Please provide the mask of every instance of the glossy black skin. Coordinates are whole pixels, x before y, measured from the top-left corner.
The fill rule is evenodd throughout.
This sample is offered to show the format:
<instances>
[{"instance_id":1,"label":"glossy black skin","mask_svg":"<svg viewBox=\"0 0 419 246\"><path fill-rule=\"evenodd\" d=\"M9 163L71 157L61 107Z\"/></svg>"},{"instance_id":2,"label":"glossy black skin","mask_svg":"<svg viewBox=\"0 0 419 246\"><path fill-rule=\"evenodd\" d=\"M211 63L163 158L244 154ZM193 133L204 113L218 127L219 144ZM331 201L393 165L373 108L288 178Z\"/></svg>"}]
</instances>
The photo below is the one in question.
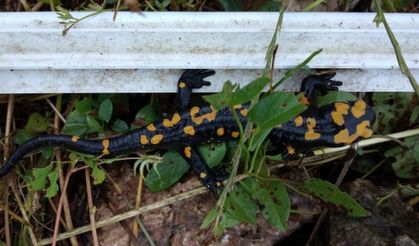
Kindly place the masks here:
<instances>
[{"instance_id":1,"label":"glossy black skin","mask_svg":"<svg viewBox=\"0 0 419 246\"><path fill-rule=\"evenodd\" d=\"M217 111L210 105L190 108L190 97L193 89L211 84L203 79L215 73L211 70L186 70L178 81L178 89L177 100L180 111L175 113L168 117L120 136L101 140L94 140L78 139L78 137L65 135L45 135L33 138L19 147L6 163L0 171L0 177L5 176L25 155L45 146L55 146L83 153L97 155L118 155L133 152L144 149L176 149L183 155L200 179L203 185L209 188L216 197L225 177L219 175L207 166L195 148L199 144L211 142L221 142L239 137L238 128L229 110L225 109ZM340 126L334 123L331 113L336 109L335 105L328 105L318 108L311 106L300 115L303 120L300 125L296 126L295 118L273 129L269 136L273 144L283 149L287 149L291 145L298 149L305 149L323 146L340 146L344 143L337 143L333 137L343 129L348 129L350 135L357 131L356 127L360 122L364 121L372 125L374 118L374 112L367 106L363 115L358 118L353 117L350 112L343 116L344 124ZM305 93L308 104L314 97L314 91L319 90L323 92L330 90L336 90L340 83L329 79L334 76L309 76L303 80L301 88ZM321 135L315 139L307 139L308 125L307 120L310 117L316 120L314 132ZM243 125L247 123L246 110L249 104L237 105L236 110ZM344 102L350 109L356 102Z\"/></svg>"}]
</instances>

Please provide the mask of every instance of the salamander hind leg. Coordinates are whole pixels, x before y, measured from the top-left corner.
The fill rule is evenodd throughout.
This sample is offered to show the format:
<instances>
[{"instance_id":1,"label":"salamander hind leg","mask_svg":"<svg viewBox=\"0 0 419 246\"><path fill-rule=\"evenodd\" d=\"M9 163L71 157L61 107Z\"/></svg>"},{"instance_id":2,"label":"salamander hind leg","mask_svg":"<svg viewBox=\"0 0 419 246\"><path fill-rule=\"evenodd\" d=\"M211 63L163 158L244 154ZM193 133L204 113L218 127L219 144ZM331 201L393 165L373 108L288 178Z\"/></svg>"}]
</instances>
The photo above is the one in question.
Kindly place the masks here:
<instances>
[{"instance_id":1,"label":"salamander hind leg","mask_svg":"<svg viewBox=\"0 0 419 246\"><path fill-rule=\"evenodd\" d=\"M208 81L204 80L206 77L216 74L214 70L200 69L193 69L191 70L187 70L183 73L178 81L177 90L176 100L181 110L187 110L190 106L190 100L193 89L198 89L204 86L209 86L212 84Z\"/></svg>"},{"instance_id":2,"label":"salamander hind leg","mask_svg":"<svg viewBox=\"0 0 419 246\"><path fill-rule=\"evenodd\" d=\"M219 194L223 187L222 182L224 177L217 177L215 173L208 167L198 152L194 148L190 146L186 146L181 153L189 164L190 164L193 170L198 176L201 183L211 191L213 195L217 198Z\"/></svg>"}]
</instances>

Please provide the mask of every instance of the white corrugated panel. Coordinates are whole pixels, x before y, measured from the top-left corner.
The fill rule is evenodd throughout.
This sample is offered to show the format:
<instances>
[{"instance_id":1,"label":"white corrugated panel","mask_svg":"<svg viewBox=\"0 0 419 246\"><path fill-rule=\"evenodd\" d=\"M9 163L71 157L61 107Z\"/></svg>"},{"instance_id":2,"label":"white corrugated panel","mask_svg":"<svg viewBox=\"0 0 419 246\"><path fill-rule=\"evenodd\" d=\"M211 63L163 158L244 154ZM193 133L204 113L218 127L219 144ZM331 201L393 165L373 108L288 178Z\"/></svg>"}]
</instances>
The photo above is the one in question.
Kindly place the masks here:
<instances>
[{"instance_id":1,"label":"white corrugated panel","mask_svg":"<svg viewBox=\"0 0 419 246\"><path fill-rule=\"evenodd\" d=\"M209 68L217 70L217 75L212 77L213 86L201 91L218 91L225 80L245 84L258 76L264 66L264 56L278 17L278 13L242 12L208 12L194 13L190 12L136 13L120 12L116 21L112 21L113 12L105 13L81 21L64 36L61 35L63 28L55 13L38 12L34 13L0 13L0 93L102 92L175 92L176 80L183 68ZM279 41L279 48L275 66L282 71L298 64L314 51L322 47L323 51L308 64L313 68L330 68L339 69L337 79L345 82L343 89L350 91L412 91L411 85L399 72L393 49L383 27L376 28L373 22L374 14L366 13L286 13ZM387 14L388 21L399 42L408 65L415 76L419 78L419 14ZM294 90L299 87L294 83L302 77L301 73L282 87L287 90ZM89 13L71 13L78 18Z\"/></svg>"}]
</instances>

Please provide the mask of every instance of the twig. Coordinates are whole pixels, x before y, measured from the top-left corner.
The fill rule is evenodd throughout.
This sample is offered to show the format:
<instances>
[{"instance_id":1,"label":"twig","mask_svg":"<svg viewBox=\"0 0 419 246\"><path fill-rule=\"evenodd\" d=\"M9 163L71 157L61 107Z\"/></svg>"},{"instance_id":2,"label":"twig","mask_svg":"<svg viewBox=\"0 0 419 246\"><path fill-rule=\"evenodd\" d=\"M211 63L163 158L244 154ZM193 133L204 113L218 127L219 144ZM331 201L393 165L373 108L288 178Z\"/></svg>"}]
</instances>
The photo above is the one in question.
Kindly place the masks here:
<instances>
[{"instance_id":1,"label":"twig","mask_svg":"<svg viewBox=\"0 0 419 246\"><path fill-rule=\"evenodd\" d=\"M14 108L15 96L13 95L9 95L8 100L6 120L5 132L5 136L4 155L4 160L7 160L9 156L10 152L11 136L10 137L11 130L12 120Z\"/></svg>"},{"instance_id":2,"label":"twig","mask_svg":"<svg viewBox=\"0 0 419 246\"><path fill-rule=\"evenodd\" d=\"M208 192L208 189L205 187L200 187L193 190L179 194L177 195L163 200L149 205L144 206L138 209L134 209L122 214L113 216L109 218L101 220L96 222L96 228L101 228L108 225L134 217L139 215L174 203L180 201ZM61 240L77 235L88 232L92 230L92 225L87 225L75 229L71 231L59 234L55 238L56 241ZM39 242L39 245L46 245L51 243L53 239L44 239Z\"/></svg>"},{"instance_id":3,"label":"twig","mask_svg":"<svg viewBox=\"0 0 419 246\"><path fill-rule=\"evenodd\" d=\"M117 223L121 224L120 225L125 231L129 238L131 245L136 245L135 242L136 242L136 238L132 231L131 232L130 226L131 224L126 221L121 221ZM121 210L116 207L119 207L119 204L116 204L116 202L112 200L108 200L106 196L105 197L104 199L108 208L112 213L113 214L118 214Z\"/></svg>"},{"instance_id":4,"label":"twig","mask_svg":"<svg viewBox=\"0 0 419 246\"><path fill-rule=\"evenodd\" d=\"M45 4L42 2L37 2L31 9L32 12L37 11Z\"/></svg>"},{"instance_id":5,"label":"twig","mask_svg":"<svg viewBox=\"0 0 419 246\"><path fill-rule=\"evenodd\" d=\"M20 2L25 10L26 11L31 11L31 10L30 6L26 0L22 0L18 1Z\"/></svg>"},{"instance_id":6,"label":"twig","mask_svg":"<svg viewBox=\"0 0 419 246\"><path fill-rule=\"evenodd\" d=\"M63 204L63 200L66 193L66 191L70 177L72 174L72 169L71 166L67 173L65 180L64 185L62 189L60 198L57 210L56 218L55 220L54 231L52 239L50 243L54 246L56 245L58 232L59 228L59 224L61 215L61 212Z\"/></svg>"},{"instance_id":7,"label":"twig","mask_svg":"<svg viewBox=\"0 0 419 246\"><path fill-rule=\"evenodd\" d=\"M129 210L135 209L134 208L134 207L129 200L122 191L119 185L113 180L112 176L107 173L106 176L110 181L113 185L113 186L121 197L122 197L126 204ZM139 215L134 217L135 222L140 226L142 232L147 240L148 244L151 246L155 246L155 244L152 238L146 229L144 225L140 219ZM136 241L136 236L129 228L127 232L134 242ZM110 203L108 203L108 205L113 205Z\"/></svg>"},{"instance_id":8,"label":"twig","mask_svg":"<svg viewBox=\"0 0 419 246\"><path fill-rule=\"evenodd\" d=\"M27 221L27 224L30 224L29 219L29 218L26 213L25 208L21 199L19 195L19 193L16 187L16 186L11 179L8 179L8 186L10 186L12 190L15 197L15 199L18 204L20 210L25 221ZM36 239L35 233L34 233L32 228L30 227L32 226L29 226L27 227L32 244L32 245L36 246L39 245Z\"/></svg>"},{"instance_id":9,"label":"twig","mask_svg":"<svg viewBox=\"0 0 419 246\"><path fill-rule=\"evenodd\" d=\"M121 4L122 0L117 0L117 2L114 9L113 21L115 22L117 17L118 12Z\"/></svg>"},{"instance_id":10,"label":"twig","mask_svg":"<svg viewBox=\"0 0 419 246\"><path fill-rule=\"evenodd\" d=\"M44 94L36 96L30 95L24 95L20 96L15 100L18 101L25 101L32 102L40 100L47 98L49 98L57 96L57 94Z\"/></svg>"},{"instance_id":11,"label":"twig","mask_svg":"<svg viewBox=\"0 0 419 246\"><path fill-rule=\"evenodd\" d=\"M14 99L15 99L14 95L9 95L8 98L6 121L5 131L4 152L4 160L7 160L9 156L10 148L10 136L14 106ZM9 196L9 191L8 184L6 184L6 194L5 201L6 199L4 218L6 238L6 244L7 246L11 246L12 245L11 238L11 234L9 220L9 206L8 202Z\"/></svg>"},{"instance_id":12,"label":"twig","mask_svg":"<svg viewBox=\"0 0 419 246\"><path fill-rule=\"evenodd\" d=\"M5 196L4 220L5 226L5 230L6 244L7 246L11 246L12 245L11 242L10 231L9 218L9 213L11 212L9 209L9 188L7 184L4 186L6 187Z\"/></svg>"},{"instance_id":13,"label":"twig","mask_svg":"<svg viewBox=\"0 0 419 246\"><path fill-rule=\"evenodd\" d=\"M362 180L366 178L367 177L379 167L384 163L385 163L386 159L384 159L381 161L366 173L360 178Z\"/></svg>"},{"instance_id":14,"label":"twig","mask_svg":"<svg viewBox=\"0 0 419 246\"><path fill-rule=\"evenodd\" d=\"M60 113L62 106L62 96L63 95L59 94L56 99L56 103L54 107L51 102L48 98L45 98L46 101L52 105L51 107L53 108L56 113L54 119L54 133L57 134L60 132L60 118L62 121L62 114ZM63 208L66 227L67 230L72 230L74 227L72 223L72 220L70 208L68 201L68 197L66 192L62 194L64 195L63 199ZM56 149L55 154L56 152L56 158L58 165L57 165L59 176L59 181L60 189L63 190L64 184L64 178L62 166L62 162L61 153L60 149ZM78 243L76 237L71 237L70 240L72 245L74 246L78 246ZM65 123L65 119L63 122Z\"/></svg>"},{"instance_id":15,"label":"twig","mask_svg":"<svg viewBox=\"0 0 419 246\"><path fill-rule=\"evenodd\" d=\"M135 205L135 209L138 209L141 205L142 191L143 183L143 179L140 175L138 178L138 182L136 198ZM135 220L133 223L133 233L136 239L137 238L138 240L138 222L137 224Z\"/></svg>"},{"instance_id":16,"label":"twig","mask_svg":"<svg viewBox=\"0 0 419 246\"><path fill-rule=\"evenodd\" d=\"M54 0L49 0L50 7L50 11L55 12L56 11L55 6Z\"/></svg>"},{"instance_id":17,"label":"twig","mask_svg":"<svg viewBox=\"0 0 419 246\"><path fill-rule=\"evenodd\" d=\"M96 208L93 203L90 176L90 171L89 169L85 169L85 170L86 190L88 203L89 213L90 221L92 228L92 234L93 242L94 246L99 246L98 237L97 235L96 224L95 216L96 212Z\"/></svg>"},{"instance_id":18,"label":"twig","mask_svg":"<svg viewBox=\"0 0 419 246\"><path fill-rule=\"evenodd\" d=\"M26 222L23 218L12 211L7 207L8 205L8 201L6 198L5 203L3 207L3 204L0 204L0 209L3 209L5 213L9 213L7 214L12 217L14 220L18 221L22 224L24 224L30 226L27 221ZM7 186L7 188L7 194L9 191Z\"/></svg>"},{"instance_id":19,"label":"twig","mask_svg":"<svg viewBox=\"0 0 419 246\"><path fill-rule=\"evenodd\" d=\"M358 147L364 147L381 143L391 141L388 137L395 139L397 139L415 136L415 135L419 135L419 127L418 129L408 130L391 134L389 134L384 138L380 136L375 136L375 137L359 141L358 143ZM341 151L348 150L350 147L350 145L346 145L346 146L334 148L326 148L319 150L313 151L316 155L324 153L333 153Z\"/></svg>"},{"instance_id":20,"label":"twig","mask_svg":"<svg viewBox=\"0 0 419 246\"><path fill-rule=\"evenodd\" d=\"M66 120L65 119L57 108L51 101L49 98L45 98L46 102L49 104L52 109L61 120L64 123L66 123ZM57 99L58 101L58 97L57 95Z\"/></svg>"}]
</instances>

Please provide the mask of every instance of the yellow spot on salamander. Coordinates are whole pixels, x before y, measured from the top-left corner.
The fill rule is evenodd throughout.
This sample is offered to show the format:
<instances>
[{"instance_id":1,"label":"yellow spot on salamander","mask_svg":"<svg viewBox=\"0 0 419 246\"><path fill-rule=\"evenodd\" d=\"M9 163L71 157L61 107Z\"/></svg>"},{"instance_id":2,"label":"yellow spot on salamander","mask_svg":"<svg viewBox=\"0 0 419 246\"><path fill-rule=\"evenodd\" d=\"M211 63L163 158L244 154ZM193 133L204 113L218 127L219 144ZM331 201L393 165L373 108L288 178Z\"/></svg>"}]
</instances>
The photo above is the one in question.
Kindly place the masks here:
<instances>
[{"instance_id":1,"label":"yellow spot on salamander","mask_svg":"<svg viewBox=\"0 0 419 246\"><path fill-rule=\"evenodd\" d=\"M231 135L233 138L237 138L238 137L240 133L237 131L233 131L232 133L231 131Z\"/></svg>"},{"instance_id":2,"label":"yellow spot on salamander","mask_svg":"<svg viewBox=\"0 0 419 246\"><path fill-rule=\"evenodd\" d=\"M151 124L150 124L146 126L147 130L151 131L152 132L156 131L156 128L152 122Z\"/></svg>"},{"instance_id":3,"label":"yellow spot on salamander","mask_svg":"<svg viewBox=\"0 0 419 246\"><path fill-rule=\"evenodd\" d=\"M357 133L364 138L368 138L372 136L373 132L369 127L370 127L370 122L368 121L362 121L361 123L357 125Z\"/></svg>"},{"instance_id":4,"label":"yellow spot on salamander","mask_svg":"<svg viewBox=\"0 0 419 246\"><path fill-rule=\"evenodd\" d=\"M300 115L298 116L294 119L295 126L296 125L298 127L302 125L304 120L302 116Z\"/></svg>"},{"instance_id":5,"label":"yellow spot on salamander","mask_svg":"<svg viewBox=\"0 0 419 246\"><path fill-rule=\"evenodd\" d=\"M191 158L191 148L192 147L188 146L184 148L184 153L187 158Z\"/></svg>"},{"instance_id":6,"label":"yellow spot on salamander","mask_svg":"<svg viewBox=\"0 0 419 246\"><path fill-rule=\"evenodd\" d=\"M162 125L168 128L169 128L174 126L180 122L181 118L179 114L180 113L174 113L171 120L167 119L164 119Z\"/></svg>"},{"instance_id":7,"label":"yellow spot on salamander","mask_svg":"<svg viewBox=\"0 0 419 246\"><path fill-rule=\"evenodd\" d=\"M224 134L224 128L218 128L217 131L216 130L218 136L223 136Z\"/></svg>"},{"instance_id":8,"label":"yellow spot on salamander","mask_svg":"<svg viewBox=\"0 0 419 246\"><path fill-rule=\"evenodd\" d=\"M346 144L350 144L357 140L360 137L366 138L370 137L373 133L373 131L369 128L370 126L370 122L368 121L363 121L356 126L356 131L353 135L349 135L349 131L348 129L344 129L338 132L334 137L334 142L337 144L342 144L340 143Z\"/></svg>"},{"instance_id":9,"label":"yellow spot on salamander","mask_svg":"<svg viewBox=\"0 0 419 246\"><path fill-rule=\"evenodd\" d=\"M354 116L354 117L359 118L363 116L366 112L366 104L363 100L359 100L355 102L351 109L351 111Z\"/></svg>"},{"instance_id":10,"label":"yellow spot on salamander","mask_svg":"<svg viewBox=\"0 0 419 246\"><path fill-rule=\"evenodd\" d=\"M302 95L299 99L300 104L305 105L310 105L310 102L308 98L304 95Z\"/></svg>"},{"instance_id":11,"label":"yellow spot on salamander","mask_svg":"<svg viewBox=\"0 0 419 246\"><path fill-rule=\"evenodd\" d=\"M349 104L337 102L339 103L335 103L335 108L336 110L331 113L332 118L334 122L335 123L340 126L341 126L344 124L344 120L343 115L348 115L349 105L347 105Z\"/></svg>"},{"instance_id":12,"label":"yellow spot on salamander","mask_svg":"<svg viewBox=\"0 0 419 246\"><path fill-rule=\"evenodd\" d=\"M74 144L75 143L81 138L78 136L72 136L71 140Z\"/></svg>"},{"instance_id":13,"label":"yellow spot on salamander","mask_svg":"<svg viewBox=\"0 0 419 246\"><path fill-rule=\"evenodd\" d=\"M145 145L149 143L149 141L147 137L148 136L142 135L140 137L140 143L143 145Z\"/></svg>"},{"instance_id":14,"label":"yellow spot on salamander","mask_svg":"<svg viewBox=\"0 0 419 246\"><path fill-rule=\"evenodd\" d=\"M305 134L304 138L307 140L315 140L321 137L320 133L316 133L314 130L314 129L316 125L316 120L314 118L309 117L306 121L307 121L307 132Z\"/></svg>"},{"instance_id":15,"label":"yellow spot on salamander","mask_svg":"<svg viewBox=\"0 0 419 246\"><path fill-rule=\"evenodd\" d=\"M290 145L287 145L287 151L289 155L294 155L296 152L294 148Z\"/></svg>"},{"instance_id":16,"label":"yellow spot on salamander","mask_svg":"<svg viewBox=\"0 0 419 246\"><path fill-rule=\"evenodd\" d=\"M313 132L306 132L305 135L305 139L308 140L315 140L319 138L320 138L321 135L319 133Z\"/></svg>"},{"instance_id":17,"label":"yellow spot on salamander","mask_svg":"<svg viewBox=\"0 0 419 246\"><path fill-rule=\"evenodd\" d=\"M199 176L200 176L201 180L202 179L206 178L207 174L203 172L201 172Z\"/></svg>"},{"instance_id":18,"label":"yellow spot on salamander","mask_svg":"<svg viewBox=\"0 0 419 246\"><path fill-rule=\"evenodd\" d=\"M220 187L222 186L222 183L219 181L217 181L216 184L219 188Z\"/></svg>"},{"instance_id":19,"label":"yellow spot on salamander","mask_svg":"<svg viewBox=\"0 0 419 246\"><path fill-rule=\"evenodd\" d=\"M350 143L350 142L349 130L348 129L344 129L340 131L334 136L334 142L337 144L346 143L344 144Z\"/></svg>"},{"instance_id":20,"label":"yellow spot on salamander","mask_svg":"<svg viewBox=\"0 0 419 246\"><path fill-rule=\"evenodd\" d=\"M195 130L193 126L186 126L185 128L184 126L184 130L183 128L185 134L187 135L191 135L191 136L195 135Z\"/></svg>"},{"instance_id":21,"label":"yellow spot on salamander","mask_svg":"<svg viewBox=\"0 0 419 246\"><path fill-rule=\"evenodd\" d=\"M242 107L242 105L241 104L237 104L232 107L235 109L241 109Z\"/></svg>"},{"instance_id":22,"label":"yellow spot on salamander","mask_svg":"<svg viewBox=\"0 0 419 246\"><path fill-rule=\"evenodd\" d=\"M204 119L207 119L209 123L210 122L216 119L217 110L212 106L210 106L211 110L211 111L205 114L198 116L195 115L200 111L200 108L196 106L191 108L190 113L191 119L194 123L198 125L202 123Z\"/></svg>"},{"instance_id":23,"label":"yellow spot on salamander","mask_svg":"<svg viewBox=\"0 0 419 246\"><path fill-rule=\"evenodd\" d=\"M186 84L184 82L180 82L178 86L180 89L181 87L181 89L186 87Z\"/></svg>"},{"instance_id":24,"label":"yellow spot on salamander","mask_svg":"<svg viewBox=\"0 0 419 246\"><path fill-rule=\"evenodd\" d=\"M160 143L163 138L163 135L161 134L156 134L158 135L154 135L151 139L151 143L155 145L156 144Z\"/></svg>"},{"instance_id":25,"label":"yellow spot on salamander","mask_svg":"<svg viewBox=\"0 0 419 246\"><path fill-rule=\"evenodd\" d=\"M243 116L247 116L248 112L248 109L246 108L244 108L240 110L240 114Z\"/></svg>"},{"instance_id":26,"label":"yellow spot on salamander","mask_svg":"<svg viewBox=\"0 0 419 246\"><path fill-rule=\"evenodd\" d=\"M102 150L103 154L104 155L108 155L110 153L109 150L109 143L110 145L109 139L104 139L102 140L103 152Z\"/></svg>"}]
</instances>

